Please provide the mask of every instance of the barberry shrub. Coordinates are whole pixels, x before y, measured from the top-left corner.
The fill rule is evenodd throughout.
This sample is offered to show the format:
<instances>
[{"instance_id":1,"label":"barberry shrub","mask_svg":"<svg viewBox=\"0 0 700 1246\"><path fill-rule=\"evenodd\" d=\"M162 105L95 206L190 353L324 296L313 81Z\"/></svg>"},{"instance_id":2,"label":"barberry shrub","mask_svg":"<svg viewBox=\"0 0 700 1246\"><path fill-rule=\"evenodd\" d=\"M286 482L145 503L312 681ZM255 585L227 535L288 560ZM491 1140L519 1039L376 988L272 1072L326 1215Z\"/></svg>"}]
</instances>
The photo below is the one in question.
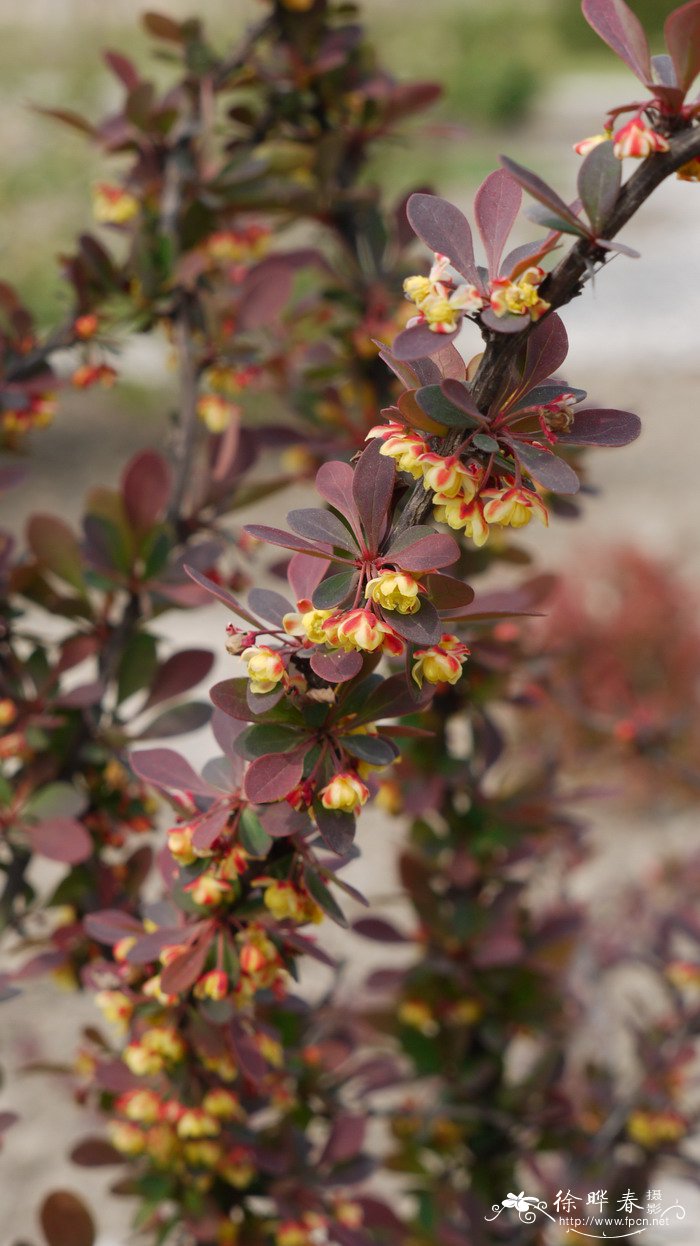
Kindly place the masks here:
<instances>
[{"instance_id":1,"label":"barberry shrub","mask_svg":"<svg viewBox=\"0 0 700 1246\"><path fill-rule=\"evenodd\" d=\"M697 1027L697 967L673 940L694 934L690 896L672 921L652 909L638 938L667 1005L637 1038L635 1094L604 1053L582 1061L573 1040L597 975L625 958L619 930L591 933L586 907L533 896L536 875L579 862L586 851L547 729L516 780L504 765L555 682L521 623L546 609L551 576L474 589L483 573L527 561L516 530L576 512L587 447L624 447L640 432L636 415L586 404L586 392L561 377L568 341L559 312L615 255L634 256L616 235L664 178L700 179L700 105L687 97L700 69L700 0L692 0L667 18L667 54L652 57L642 27L622 0L582 0L586 20L643 83L645 100L610 109L597 136L576 141L582 161L573 203L509 157L478 188L473 213L483 254L476 255L468 219L445 199L419 191L391 210L362 176L368 151L439 93L432 83L397 84L377 63L351 5L315 0L277 0L236 48L218 53L198 22L145 16L173 75L162 95L121 53L106 56L125 93L124 108L97 123L53 109L120 162L118 174L94 188L95 233L84 234L63 264L70 306L64 324L42 334L14 291L2 286L2 432L11 452L51 418L59 389L119 384L116 344L137 331L165 341L177 364L179 410L169 452L142 451L124 466L117 488L92 487L79 534L58 516L33 515L18 549L7 534L3 549L2 720L3 919L19 965L5 978L9 997L32 975L53 970L95 996L107 1026L89 1028L78 1058L78 1096L105 1115L107 1138L85 1138L72 1153L78 1165L122 1165L114 1192L136 1199L135 1223L149 1242L291 1246L493 1241L512 1190L546 1172L564 1189L580 1178L618 1190L651 1182L664 1156L693 1175L692 1112L680 1094ZM373 911L343 871L368 845L372 806L409 826L398 867L409 916L402 926ZM324 920L410 956L373 972L359 1005L339 984L315 993L299 975L316 961L328 978L337 965L317 927ZM48 1246L93 1246L93 1218L75 1193L53 1191L39 1214ZM209 602L213 648L167 650L159 620ZM240 520L294 483L317 503L290 510L285 527ZM208 726L212 756L201 770L164 740ZM526 214L545 234L507 251L524 192L536 203ZM205 700L190 697L225 649L232 669ZM571 947L586 938L600 967L584 981L572 971ZM461 327L481 335L484 348L466 362L454 343ZM47 895L35 863L47 858L66 868ZM17 487L24 467L9 459L1 483ZM544 1241L538 1225L516 1240Z\"/></svg>"}]
</instances>

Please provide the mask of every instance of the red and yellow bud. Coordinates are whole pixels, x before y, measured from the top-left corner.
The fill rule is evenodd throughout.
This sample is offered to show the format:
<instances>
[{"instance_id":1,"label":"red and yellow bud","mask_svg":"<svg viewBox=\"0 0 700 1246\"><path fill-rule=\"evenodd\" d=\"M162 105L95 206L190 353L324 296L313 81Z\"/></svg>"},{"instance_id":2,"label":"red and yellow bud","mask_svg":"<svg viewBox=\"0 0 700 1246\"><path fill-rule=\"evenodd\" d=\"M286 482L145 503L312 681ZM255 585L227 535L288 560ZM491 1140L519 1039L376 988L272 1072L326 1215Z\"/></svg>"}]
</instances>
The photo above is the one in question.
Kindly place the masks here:
<instances>
[{"instance_id":1,"label":"red and yellow bud","mask_svg":"<svg viewBox=\"0 0 700 1246\"><path fill-rule=\"evenodd\" d=\"M340 616L336 615L323 625L329 639L329 643L348 652L353 650L373 652L379 649L398 656L403 652L403 642L390 626L381 620L368 609L356 608Z\"/></svg>"},{"instance_id":2,"label":"red and yellow bud","mask_svg":"<svg viewBox=\"0 0 700 1246\"><path fill-rule=\"evenodd\" d=\"M205 1112L216 1119L223 1120L243 1119L245 1114L238 1098L233 1092L223 1087L218 1087L207 1092L203 1100L202 1106Z\"/></svg>"},{"instance_id":3,"label":"red and yellow bud","mask_svg":"<svg viewBox=\"0 0 700 1246\"><path fill-rule=\"evenodd\" d=\"M572 146L575 153L581 156L586 156L598 146L604 142L609 141L612 137L612 130L606 129L600 133L581 140Z\"/></svg>"},{"instance_id":4,"label":"red and yellow bud","mask_svg":"<svg viewBox=\"0 0 700 1246\"><path fill-rule=\"evenodd\" d=\"M270 692L284 679L286 671L283 659L279 654L268 646L262 645L254 645L244 651L241 656L246 665L251 691L257 695L263 695Z\"/></svg>"},{"instance_id":5,"label":"red and yellow bud","mask_svg":"<svg viewBox=\"0 0 700 1246\"><path fill-rule=\"evenodd\" d=\"M628 157L642 159L659 152L667 152L669 148L668 140L652 128L646 125L642 118L637 116L616 132L614 136L614 155L621 160Z\"/></svg>"},{"instance_id":6,"label":"red and yellow bud","mask_svg":"<svg viewBox=\"0 0 700 1246\"><path fill-rule=\"evenodd\" d=\"M340 772L321 790L320 797L323 807L327 809L350 813L358 813L369 797L369 790L354 772Z\"/></svg>"},{"instance_id":7,"label":"red and yellow bud","mask_svg":"<svg viewBox=\"0 0 700 1246\"><path fill-rule=\"evenodd\" d=\"M209 432L215 435L219 435L226 431L229 427L240 415L240 407L218 394L207 394L201 396L197 402L197 414L199 418L205 425Z\"/></svg>"},{"instance_id":8,"label":"red and yellow bud","mask_svg":"<svg viewBox=\"0 0 700 1246\"><path fill-rule=\"evenodd\" d=\"M542 268L534 266L527 269L515 282L507 278L498 278L491 281L490 307L498 318L508 314L518 316L529 316L533 322L539 320L549 308L550 304L540 297L538 289L546 274Z\"/></svg>"},{"instance_id":9,"label":"red and yellow bud","mask_svg":"<svg viewBox=\"0 0 700 1246\"><path fill-rule=\"evenodd\" d=\"M314 644L328 643L328 634L324 629L324 624L337 613L332 610L324 610L312 608L302 614L300 620L301 628L307 639Z\"/></svg>"},{"instance_id":10,"label":"red and yellow bud","mask_svg":"<svg viewBox=\"0 0 700 1246\"><path fill-rule=\"evenodd\" d=\"M146 1146L146 1135L136 1124L124 1121L110 1121L108 1128L109 1137L113 1146L124 1155L135 1156L144 1153Z\"/></svg>"},{"instance_id":11,"label":"red and yellow bud","mask_svg":"<svg viewBox=\"0 0 700 1246\"><path fill-rule=\"evenodd\" d=\"M229 900L231 895L231 884L210 874L202 874L199 878L188 884L184 889L198 906L210 908L215 907Z\"/></svg>"},{"instance_id":12,"label":"red and yellow bud","mask_svg":"<svg viewBox=\"0 0 700 1246\"><path fill-rule=\"evenodd\" d=\"M180 1117L176 1126L178 1136L183 1139L195 1139L216 1137L219 1133L221 1128L219 1121L203 1108L192 1108L184 1111Z\"/></svg>"},{"instance_id":13,"label":"red and yellow bud","mask_svg":"<svg viewBox=\"0 0 700 1246\"><path fill-rule=\"evenodd\" d=\"M105 183L98 183L93 190L93 214L96 221L101 224L122 225L126 224L135 218L139 212L139 200L129 192L118 186Z\"/></svg>"},{"instance_id":14,"label":"red and yellow bud","mask_svg":"<svg viewBox=\"0 0 700 1246\"><path fill-rule=\"evenodd\" d=\"M225 999L229 992L229 980L227 975L223 970L215 969L206 973L197 982L194 988L194 993L197 998L219 1001Z\"/></svg>"},{"instance_id":15,"label":"red and yellow bud","mask_svg":"<svg viewBox=\"0 0 700 1246\"><path fill-rule=\"evenodd\" d=\"M95 1000L106 1021L126 1027L133 1013L133 1003L123 992L115 990L104 990L97 993Z\"/></svg>"},{"instance_id":16,"label":"red and yellow bud","mask_svg":"<svg viewBox=\"0 0 700 1246\"><path fill-rule=\"evenodd\" d=\"M145 1088L140 1088L126 1092L118 1098L115 1106L117 1111L131 1121L146 1124L154 1124L160 1119L162 1105L160 1097L152 1090Z\"/></svg>"},{"instance_id":17,"label":"red and yellow bud","mask_svg":"<svg viewBox=\"0 0 700 1246\"><path fill-rule=\"evenodd\" d=\"M485 544L489 536L489 528L484 516L483 508L480 499L475 497L470 500L461 495L451 499L439 494L434 497L434 517L437 522L446 524L455 530L461 530L478 548Z\"/></svg>"}]
</instances>

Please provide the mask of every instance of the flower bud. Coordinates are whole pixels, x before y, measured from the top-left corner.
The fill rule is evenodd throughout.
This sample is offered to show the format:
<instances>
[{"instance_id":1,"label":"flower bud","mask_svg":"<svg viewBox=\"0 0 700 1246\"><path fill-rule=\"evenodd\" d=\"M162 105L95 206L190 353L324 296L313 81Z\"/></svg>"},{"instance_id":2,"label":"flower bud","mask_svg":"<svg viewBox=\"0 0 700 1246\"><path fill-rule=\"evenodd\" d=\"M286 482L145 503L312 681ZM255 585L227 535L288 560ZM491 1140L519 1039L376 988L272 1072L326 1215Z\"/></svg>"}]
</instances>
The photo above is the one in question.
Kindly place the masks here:
<instances>
[{"instance_id":1,"label":"flower bud","mask_svg":"<svg viewBox=\"0 0 700 1246\"><path fill-rule=\"evenodd\" d=\"M320 791L321 804L327 809L356 814L366 802L369 796L369 790L354 772L340 772Z\"/></svg>"},{"instance_id":2,"label":"flower bud","mask_svg":"<svg viewBox=\"0 0 700 1246\"><path fill-rule=\"evenodd\" d=\"M251 690L255 695L263 695L272 691L283 679L286 673L282 657L267 645L257 645L246 649L241 655L243 660L246 664Z\"/></svg>"},{"instance_id":3,"label":"flower bud","mask_svg":"<svg viewBox=\"0 0 700 1246\"><path fill-rule=\"evenodd\" d=\"M420 607L419 595L420 585L408 572L386 571L369 580L365 588L365 598L373 601L384 609L390 611L395 610L401 614L414 614Z\"/></svg>"},{"instance_id":4,"label":"flower bud","mask_svg":"<svg viewBox=\"0 0 700 1246\"><path fill-rule=\"evenodd\" d=\"M548 527L548 511L543 501L536 492L520 486L501 489L487 489L481 495L484 500L483 514L488 523L519 528L527 525L533 516L537 517L544 525Z\"/></svg>"}]
</instances>

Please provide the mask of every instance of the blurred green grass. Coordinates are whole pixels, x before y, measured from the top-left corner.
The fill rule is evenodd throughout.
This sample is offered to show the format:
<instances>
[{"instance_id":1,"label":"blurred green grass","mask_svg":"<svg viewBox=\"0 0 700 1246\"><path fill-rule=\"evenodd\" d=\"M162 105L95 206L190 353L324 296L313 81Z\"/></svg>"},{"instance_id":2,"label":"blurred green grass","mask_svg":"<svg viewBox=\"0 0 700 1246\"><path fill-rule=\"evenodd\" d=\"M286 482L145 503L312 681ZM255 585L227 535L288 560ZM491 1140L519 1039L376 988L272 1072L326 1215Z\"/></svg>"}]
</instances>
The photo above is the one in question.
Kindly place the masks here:
<instances>
[{"instance_id":1,"label":"blurred green grass","mask_svg":"<svg viewBox=\"0 0 700 1246\"><path fill-rule=\"evenodd\" d=\"M386 144L367 171L393 191L417 181L446 187L473 184L490 169L502 135L524 126L541 92L559 75L575 69L614 67L614 60L581 18L579 0L441 0L432 0L429 8L415 0L367 0L364 15L384 61L397 76L437 79L444 83L444 99L431 115L432 125L414 124L403 141ZM138 27L138 15L146 6L125 6L86 7L84 19L57 20L50 15L40 40L30 15L23 21L14 2L7 20L0 0L0 97L4 122L0 138L0 277L18 285L42 321L49 319L59 310L61 294L54 257L70 245L75 232L90 226L90 185L106 168L83 137L33 112L30 104L77 109L95 118L119 100L119 91L99 56L104 46L123 50L144 68L153 67L148 40ZM233 18L226 0L170 0L162 9L182 17L196 9L217 42L226 43L246 21L262 12L255 0L238 0ZM675 0L637 0L635 7L656 31ZM79 0L74 0L73 13L83 13Z\"/></svg>"}]
</instances>

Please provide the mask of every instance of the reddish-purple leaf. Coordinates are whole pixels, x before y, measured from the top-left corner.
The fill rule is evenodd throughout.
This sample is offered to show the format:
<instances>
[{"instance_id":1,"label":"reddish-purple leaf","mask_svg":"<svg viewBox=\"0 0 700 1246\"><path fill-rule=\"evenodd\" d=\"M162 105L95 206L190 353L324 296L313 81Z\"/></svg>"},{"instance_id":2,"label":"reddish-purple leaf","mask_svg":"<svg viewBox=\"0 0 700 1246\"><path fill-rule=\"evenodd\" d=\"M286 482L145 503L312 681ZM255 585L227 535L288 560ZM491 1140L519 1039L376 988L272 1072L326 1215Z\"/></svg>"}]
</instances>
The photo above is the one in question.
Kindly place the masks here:
<instances>
[{"instance_id":1,"label":"reddish-purple leaf","mask_svg":"<svg viewBox=\"0 0 700 1246\"><path fill-rule=\"evenodd\" d=\"M183 927L162 927L156 930L141 935L132 946L127 949L126 958L129 964L140 965L147 964L158 958L163 948L167 946L177 946L190 939L194 939L199 927L192 926L187 929Z\"/></svg>"},{"instance_id":2,"label":"reddish-purple leaf","mask_svg":"<svg viewBox=\"0 0 700 1246\"><path fill-rule=\"evenodd\" d=\"M137 533L145 532L161 519L165 512L170 496L172 480L170 468L166 460L155 451L145 450L132 458L123 472L121 483L121 491L127 516L130 524Z\"/></svg>"},{"instance_id":3,"label":"reddish-purple leaf","mask_svg":"<svg viewBox=\"0 0 700 1246\"><path fill-rule=\"evenodd\" d=\"M324 808L320 801L315 801L313 807L315 819L321 836L326 846L334 853L339 856L346 856L351 849L354 841L355 829L355 817L351 814ZM332 916L327 902L323 904L307 877L307 887L328 914ZM333 897L329 894L331 902Z\"/></svg>"},{"instance_id":4,"label":"reddish-purple leaf","mask_svg":"<svg viewBox=\"0 0 700 1246\"><path fill-rule=\"evenodd\" d=\"M374 552L378 547L385 530L387 516L391 502L396 476L394 461L380 454L382 442L374 438L365 448L355 466L353 480L353 495L360 517L369 549Z\"/></svg>"},{"instance_id":5,"label":"reddish-purple leaf","mask_svg":"<svg viewBox=\"0 0 700 1246\"><path fill-rule=\"evenodd\" d=\"M425 324L420 324L403 330L394 340L392 348L395 358L400 361L409 361L414 363L438 354L445 348L445 335L434 332ZM437 371L433 379L440 379Z\"/></svg>"},{"instance_id":6,"label":"reddish-purple leaf","mask_svg":"<svg viewBox=\"0 0 700 1246\"><path fill-rule=\"evenodd\" d=\"M584 159L579 171L578 180L578 191L581 201L596 234L600 233L606 220L612 209L620 189L622 172L622 162L615 157L613 150L613 142L598 143Z\"/></svg>"},{"instance_id":7,"label":"reddish-purple leaf","mask_svg":"<svg viewBox=\"0 0 700 1246\"><path fill-rule=\"evenodd\" d=\"M325 561L299 553L293 555L287 567L287 576L289 584L294 594L295 601L306 600L310 599L324 576L330 564L330 560Z\"/></svg>"},{"instance_id":8,"label":"reddish-purple leaf","mask_svg":"<svg viewBox=\"0 0 700 1246\"><path fill-rule=\"evenodd\" d=\"M25 828L27 837L33 850L40 855L61 863L75 865L91 857L93 849L92 839L85 827L78 820L68 817L56 817Z\"/></svg>"},{"instance_id":9,"label":"reddish-purple leaf","mask_svg":"<svg viewBox=\"0 0 700 1246\"><path fill-rule=\"evenodd\" d=\"M556 313L552 313L540 324L536 326L527 339L522 367L522 379L517 394L523 393L550 377L559 368L566 358L568 351L568 337L562 321Z\"/></svg>"},{"instance_id":10,"label":"reddish-purple leaf","mask_svg":"<svg viewBox=\"0 0 700 1246\"><path fill-rule=\"evenodd\" d=\"M246 1078L256 1085L269 1075L270 1069L268 1064L254 1043L252 1038L248 1036L238 1022L232 1022L229 1031L229 1037L233 1049L235 1063Z\"/></svg>"},{"instance_id":11,"label":"reddish-purple leaf","mask_svg":"<svg viewBox=\"0 0 700 1246\"><path fill-rule=\"evenodd\" d=\"M403 934L392 924L384 919L375 917L357 919L352 926L353 931L365 938L387 944L405 944L413 941Z\"/></svg>"},{"instance_id":12,"label":"reddish-purple leaf","mask_svg":"<svg viewBox=\"0 0 700 1246\"><path fill-rule=\"evenodd\" d=\"M624 61L635 75L645 84L649 83L651 74L650 52L646 36L640 21L623 0L582 0L582 9L583 15L591 27L612 50L619 57Z\"/></svg>"},{"instance_id":13,"label":"reddish-purple leaf","mask_svg":"<svg viewBox=\"0 0 700 1246\"><path fill-rule=\"evenodd\" d=\"M201 975L209 949L209 943L203 938L193 944L180 956L168 962L167 966L161 971L160 979L163 991L167 994L178 995L188 990Z\"/></svg>"},{"instance_id":14,"label":"reddish-purple leaf","mask_svg":"<svg viewBox=\"0 0 700 1246\"><path fill-rule=\"evenodd\" d=\"M320 495L348 520L355 531L359 531L359 516L353 494L353 468L347 463L335 460L324 464L319 468L315 479L316 487Z\"/></svg>"},{"instance_id":15,"label":"reddish-purple leaf","mask_svg":"<svg viewBox=\"0 0 700 1246\"><path fill-rule=\"evenodd\" d=\"M413 368L407 363L403 363L397 359L389 349L383 344L373 339L380 348L379 353L379 357L402 383L406 389L412 389L418 386L418 378Z\"/></svg>"},{"instance_id":16,"label":"reddish-purple leaf","mask_svg":"<svg viewBox=\"0 0 700 1246\"><path fill-rule=\"evenodd\" d=\"M279 838L308 831L310 827L308 816L303 812L294 809L284 800L283 802L268 805L258 810L260 822L267 834L274 838Z\"/></svg>"},{"instance_id":17,"label":"reddish-purple leaf","mask_svg":"<svg viewBox=\"0 0 700 1246\"><path fill-rule=\"evenodd\" d=\"M191 565L185 564L182 569L193 581L207 592L222 602L232 611L256 628L259 621L253 616L226 590Z\"/></svg>"},{"instance_id":18,"label":"reddish-purple leaf","mask_svg":"<svg viewBox=\"0 0 700 1246\"><path fill-rule=\"evenodd\" d=\"M522 264L529 261L536 262L535 257L541 257L543 246L547 246L554 238L551 234L546 240L539 240L516 247L505 256L502 266L503 275L510 276Z\"/></svg>"},{"instance_id":19,"label":"reddish-purple leaf","mask_svg":"<svg viewBox=\"0 0 700 1246\"><path fill-rule=\"evenodd\" d=\"M474 206L476 221L486 252L490 277L498 277L500 264L505 244L514 224L521 206L522 194L520 187L503 168L490 173L477 191Z\"/></svg>"},{"instance_id":20,"label":"reddish-purple leaf","mask_svg":"<svg viewBox=\"0 0 700 1246\"><path fill-rule=\"evenodd\" d=\"M683 93L687 92L700 71L700 0L690 0L690 2L671 12L666 20L664 28L665 40L675 68L678 85L682 88Z\"/></svg>"},{"instance_id":21,"label":"reddish-purple leaf","mask_svg":"<svg viewBox=\"0 0 700 1246\"><path fill-rule=\"evenodd\" d=\"M282 628L284 616L292 612L292 605L280 594L271 590L254 588L250 591L248 599L251 609L262 618Z\"/></svg>"},{"instance_id":22,"label":"reddish-purple leaf","mask_svg":"<svg viewBox=\"0 0 700 1246\"><path fill-rule=\"evenodd\" d=\"M239 304L241 309L238 317L239 328L244 331L263 328L278 316L285 306L290 296L294 272L292 265L280 256L272 256L257 265L248 272L241 289Z\"/></svg>"},{"instance_id":23,"label":"reddish-purple leaf","mask_svg":"<svg viewBox=\"0 0 700 1246\"><path fill-rule=\"evenodd\" d=\"M131 753L129 758L131 767L137 775L151 785L168 791L189 792L199 795L211 796L215 793L210 786L200 778L185 759L174 750L166 748L152 748Z\"/></svg>"},{"instance_id":24,"label":"reddish-purple leaf","mask_svg":"<svg viewBox=\"0 0 700 1246\"><path fill-rule=\"evenodd\" d=\"M328 543L332 546L337 546L356 555L357 545L348 529L336 515L329 511L318 508L303 508L290 511L287 516L287 521L293 532L304 538L317 542Z\"/></svg>"},{"instance_id":25,"label":"reddish-purple leaf","mask_svg":"<svg viewBox=\"0 0 700 1246\"><path fill-rule=\"evenodd\" d=\"M557 192L532 171L505 156L500 156L501 163L511 176L534 198L546 207L551 209L556 216L560 217L580 230L581 226L575 215Z\"/></svg>"},{"instance_id":26,"label":"reddish-purple leaf","mask_svg":"<svg viewBox=\"0 0 700 1246\"><path fill-rule=\"evenodd\" d=\"M96 1228L89 1210L78 1196L69 1191L57 1190L47 1196L40 1209L39 1218L44 1235L49 1246L94 1246L96 1238Z\"/></svg>"},{"instance_id":27,"label":"reddish-purple leaf","mask_svg":"<svg viewBox=\"0 0 700 1246\"><path fill-rule=\"evenodd\" d=\"M448 343L439 353L431 362L437 367L442 378L462 381L466 380L466 364L453 342L448 340Z\"/></svg>"},{"instance_id":28,"label":"reddish-purple leaf","mask_svg":"<svg viewBox=\"0 0 700 1246\"><path fill-rule=\"evenodd\" d=\"M495 332L505 334L516 334L530 328L530 320L528 316L509 314L498 316L492 308L487 307L480 314L481 323L489 329Z\"/></svg>"},{"instance_id":29,"label":"reddish-purple leaf","mask_svg":"<svg viewBox=\"0 0 700 1246\"><path fill-rule=\"evenodd\" d=\"M315 545L301 537L296 536L283 530L265 525L252 524L245 526L245 532L269 544L326 559L332 551L327 546Z\"/></svg>"},{"instance_id":30,"label":"reddish-purple leaf","mask_svg":"<svg viewBox=\"0 0 700 1246\"><path fill-rule=\"evenodd\" d=\"M475 262L471 229L467 220L456 206L437 196L419 193L410 196L407 206L407 217L417 236L435 253L446 255L455 269L469 282L481 289L482 281ZM397 358L402 358L396 351L395 344L392 349Z\"/></svg>"},{"instance_id":31,"label":"reddish-purple leaf","mask_svg":"<svg viewBox=\"0 0 700 1246\"><path fill-rule=\"evenodd\" d=\"M551 451L514 440L511 444L515 455L530 476L546 489L558 494L574 494L580 490L579 479L571 466Z\"/></svg>"},{"instance_id":32,"label":"reddish-purple leaf","mask_svg":"<svg viewBox=\"0 0 700 1246\"><path fill-rule=\"evenodd\" d=\"M115 943L124 936L133 935L139 935L143 933L142 923L132 916L120 910L114 909L89 914L84 918L83 925L86 933L98 942L110 945Z\"/></svg>"},{"instance_id":33,"label":"reddish-purple leaf","mask_svg":"<svg viewBox=\"0 0 700 1246\"><path fill-rule=\"evenodd\" d=\"M84 1139L75 1145L70 1154L71 1161L79 1166L92 1168L97 1167L110 1166L125 1163L125 1156L121 1153L105 1139L97 1137Z\"/></svg>"},{"instance_id":34,"label":"reddish-purple leaf","mask_svg":"<svg viewBox=\"0 0 700 1246\"><path fill-rule=\"evenodd\" d=\"M372 691L354 720L355 725L359 726L366 722L397 717L416 711L416 701L407 685L404 673L392 676ZM425 704L431 699L432 691L425 687L422 699Z\"/></svg>"},{"instance_id":35,"label":"reddish-purple leaf","mask_svg":"<svg viewBox=\"0 0 700 1246\"><path fill-rule=\"evenodd\" d=\"M219 710L215 710L212 716L211 725L213 734L222 751L231 763L239 761L236 749L236 740L244 728L242 723L233 719Z\"/></svg>"},{"instance_id":36,"label":"reddish-purple leaf","mask_svg":"<svg viewBox=\"0 0 700 1246\"><path fill-rule=\"evenodd\" d=\"M322 1165L332 1166L352 1159L361 1151L365 1136L367 1123L367 1118L363 1115L346 1114L337 1117L332 1126L331 1131L322 1154L318 1162Z\"/></svg>"},{"instance_id":37,"label":"reddish-purple leaf","mask_svg":"<svg viewBox=\"0 0 700 1246\"><path fill-rule=\"evenodd\" d=\"M420 525L406 531L396 538L385 551L384 557L396 563L401 568L415 572L436 570L455 563L460 556L459 546L453 537L448 534L439 534L424 526Z\"/></svg>"},{"instance_id":38,"label":"reddish-purple leaf","mask_svg":"<svg viewBox=\"0 0 700 1246\"><path fill-rule=\"evenodd\" d=\"M314 653L309 663L316 674L330 683L340 683L348 681L358 674L362 667L363 659L361 654L355 651L347 653L341 651L327 654L322 652Z\"/></svg>"},{"instance_id":39,"label":"reddish-purple leaf","mask_svg":"<svg viewBox=\"0 0 700 1246\"><path fill-rule=\"evenodd\" d=\"M211 670L215 657L210 651L201 649L182 650L173 655L163 663L154 677L146 704L143 708L148 708L165 700L169 700L186 692L205 679Z\"/></svg>"},{"instance_id":40,"label":"reddish-purple leaf","mask_svg":"<svg viewBox=\"0 0 700 1246\"><path fill-rule=\"evenodd\" d=\"M252 802L263 803L284 799L299 783L302 779L304 759L309 746L305 743L302 747L289 754L268 754L254 760L246 773L244 785L246 795Z\"/></svg>"},{"instance_id":41,"label":"reddish-purple leaf","mask_svg":"<svg viewBox=\"0 0 700 1246\"><path fill-rule=\"evenodd\" d=\"M130 90L134 88L138 85L140 80L138 72L132 62L119 53L107 50L103 53L103 57L107 65L126 87Z\"/></svg>"},{"instance_id":42,"label":"reddish-purple leaf","mask_svg":"<svg viewBox=\"0 0 700 1246\"><path fill-rule=\"evenodd\" d=\"M624 446L636 440L641 431L641 421L637 415L627 411L611 409L591 409L575 412L570 430L558 435L558 440L561 444L618 447Z\"/></svg>"},{"instance_id":43,"label":"reddish-purple leaf","mask_svg":"<svg viewBox=\"0 0 700 1246\"><path fill-rule=\"evenodd\" d=\"M474 590L462 580L448 575L440 574L426 576L425 583L433 605L439 611L445 609L469 604L474 598Z\"/></svg>"},{"instance_id":44,"label":"reddish-purple leaf","mask_svg":"<svg viewBox=\"0 0 700 1246\"><path fill-rule=\"evenodd\" d=\"M162 712L140 729L134 740L159 740L188 733L200 729L209 722L211 715L211 708L207 702L198 701L176 705Z\"/></svg>"},{"instance_id":45,"label":"reddish-purple leaf","mask_svg":"<svg viewBox=\"0 0 700 1246\"><path fill-rule=\"evenodd\" d=\"M210 690L210 698L216 707L226 715L241 722L249 722L256 717L248 704L247 695L249 684L245 678L224 680L214 685Z\"/></svg>"},{"instance_id":46,"label":"reddish-purple leaf","mask_svg":"<svg viewBox=\"0 0 700 1246\"><path fill-rule=\"evenodd\" d=\"M413 614L402 615L395 611L388 611L380 610L382 618L402 637L418 645L432 645L438 641L443 629L438 615L433 605L422 597L420 610Z\"/></svg>"},{"instance_id":47,"label":"reddish-purple leaf","mask_svg":"<svg viewBox=\"0 0 700 1246\"><path fill-rule=\"evenodd\" d=\"M209 849L227 825L229 814L229 808L214 807L211 811L207 813L201 818L197 820L192 836L192 844L195 849L205 851Z\"/></svg>"},{"instance_id":48,"label":"reddish-purple leaf","mask_svg":"<svg viewBox=\"0 0 700 1246\"><path fill-rule=\"evenodd\" d=\"M485 417L478 409L465 383L455 379L447 378L441 382L440 388L449 401L479 422L485 422Z\"/></svg>"}]
</instances>

